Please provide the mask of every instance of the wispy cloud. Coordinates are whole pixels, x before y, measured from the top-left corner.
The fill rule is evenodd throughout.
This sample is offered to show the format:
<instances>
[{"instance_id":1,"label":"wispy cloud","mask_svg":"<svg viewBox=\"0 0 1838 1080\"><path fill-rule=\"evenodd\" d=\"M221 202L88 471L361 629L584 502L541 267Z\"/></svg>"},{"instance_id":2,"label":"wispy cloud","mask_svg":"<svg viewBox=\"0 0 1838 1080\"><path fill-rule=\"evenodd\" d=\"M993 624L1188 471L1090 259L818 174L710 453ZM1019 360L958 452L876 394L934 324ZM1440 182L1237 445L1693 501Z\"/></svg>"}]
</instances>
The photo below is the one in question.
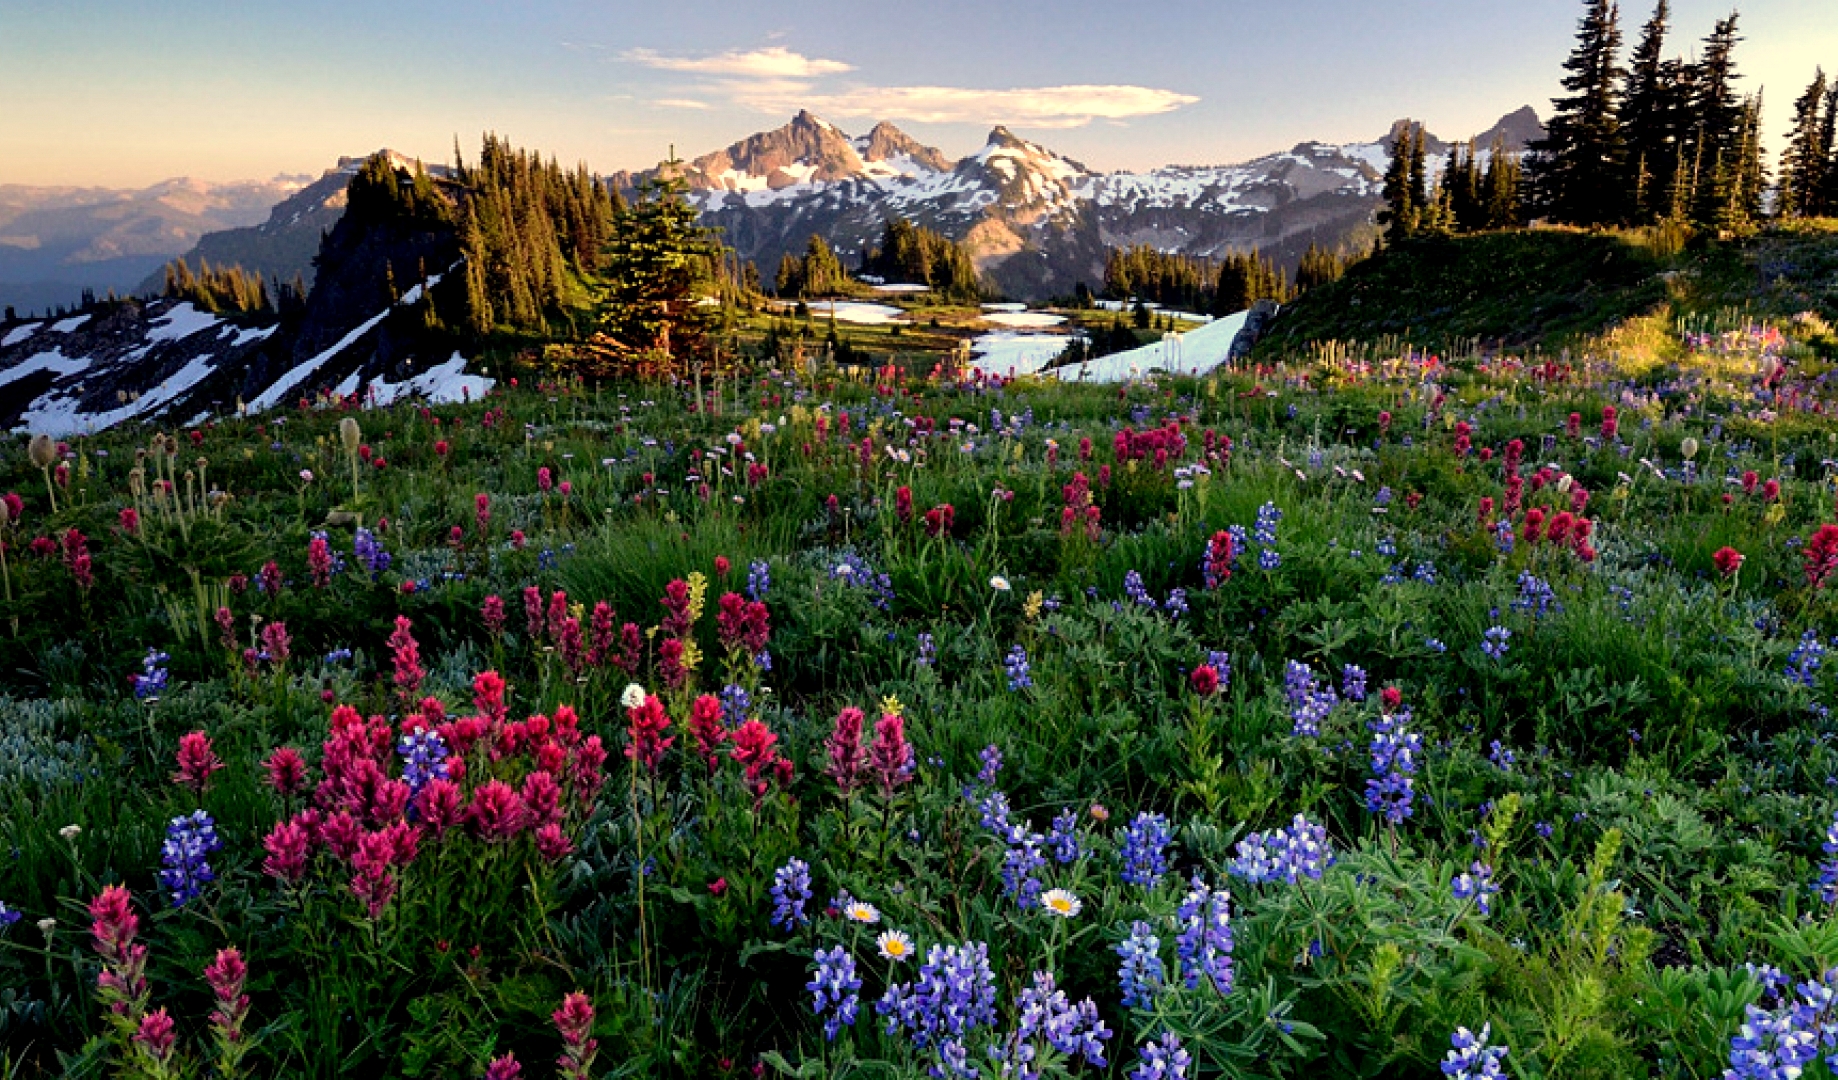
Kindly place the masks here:
<instances>
[{"instance_id":1,"label":"wispy cloud","mask_svg":"<svg viewBox=\"0 0 1838 1080\"><path fill-rule=\"evenodd\" d=\"M934 86L853 88L846 91L801 96L795 104L829 116L890 118L925 123L1005 123L1038 128L1066 128L1083 126L1095 120L1120 120L1166 113L1200 101L1198 97L1167 90L1129 85L1070 85L1066 86L987 89ZM774 95L744 94L741 103L763 106L770 103L783 112L795 102Z\"/></svg>"},{"instance_id":2,"label":"wispy cloud","mask_svg":"<svg viewBox=\"0 0 1838 1080\"><path fill-rule=\"evenodd\" d=\"M701 77L682 87L694 95L659 99L654 104L674 108L712 110L714 102L772 115L807 108L834 118L895 119L923 123L1001 123L1038 128L1073 128L1099 121L1115 122L1170 112L1200 101L1193 95L1138 85L1065 85L998 89L942 86L901 86L853 85L833 77L855 70L852 65L836 60L809 57L781 45L747 50L733 50L709 56L668 56L649 49L631 49L620 54L621 60L662 71Z\"/></svg>"},{"instance_id":3,"label":"wispy cloud","mask_svg":"<svg viewBox=\"0 0 1838 1080\"><path fill-rule=\"evenodd\" d=\"M631 49L621 54L621 59L655 69L698 74L779 78L807 78L844 73L854 70L854 66L840 61L807 57L780 45L747 51L732 50L709 57L678 57L666 56L649 49Z\"/></svg>"}]
</instances>

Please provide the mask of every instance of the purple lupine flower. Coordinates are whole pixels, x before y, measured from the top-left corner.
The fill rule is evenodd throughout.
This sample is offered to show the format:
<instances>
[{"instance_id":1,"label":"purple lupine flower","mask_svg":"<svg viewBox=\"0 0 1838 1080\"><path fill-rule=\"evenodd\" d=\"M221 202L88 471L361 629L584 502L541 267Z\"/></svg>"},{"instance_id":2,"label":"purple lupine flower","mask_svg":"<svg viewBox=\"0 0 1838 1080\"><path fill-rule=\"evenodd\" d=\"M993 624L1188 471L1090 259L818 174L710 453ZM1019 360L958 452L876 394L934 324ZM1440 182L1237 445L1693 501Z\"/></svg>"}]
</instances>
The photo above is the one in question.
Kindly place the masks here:
<instances>
[{"instance_id":1,"label":"purple lupine flower","mask_svg":"<svg viewBox=\"0 0 1838 1080\"><path fill-rule=\"evenodd\" d=\"M1165 985L1166 973L1160 954L1160 940L1154 933L1149 922L1138 920L1132 923L1130 936L1114 948L1122 961L1118 973L1123 1005L1127 1007L1152 1008L1156 998Z\"/></svg>"},{"instance_id":2,"label":"purple lupine flower","mask_svg":"<svg viewBox=\"0 0 1838 1080\"><path fill-rule=\"evenodd\" d=\"M1366 699L1368 674L1363 668L1353 664L1348 664L1343 667L1342 676L1342 696L1349 701L1362 702Z\"/></svg>"},{"instance_id":3,"label":"purple lupine flower","mask_svg":"<svg viewBox=\"0 0 1838 1080\"><path fill-rule=\"evenodd\" d=\"M1018 905L1024 909L1038 906L1039 897L1045 886L1039 875L1045 870L1047 859L1040 849L1045 837L1023 828L1019 837L1011 843L1004 857L1001 873L1005 894L1015 898Z\"/></svg>"},{"instance_id":4,"label":"purple lupine flower","mask_svg":"<svg viewBox=\"0 0 1838 1080\"><path fill-rule=\"evenodd\" d=\"M833 1041L843 1026L852 1026L857 1018L861 981L856 972L855 962L845 946L839 944L829 951L818 950L814 956L815 971L806 988L813 994L813 1011L820 1016L825 1016L825 1040Z\"/></svg>"},{"instance_id":5,"label":"purple lupine flower","mask_svg":"<svg viewBox=\"0 0 1838 1080\"><path fill-rule=\"evenodd\" d=\"M1822 849L1829 858L1819 865L1820 897L1825 904L1838 904L1838 814L1828 826Z\"/></svg>"},{"instance_id":6,"label":"purple lupine flower","mask_svg":"<svg viewBox=\"0 0 1838 1080\"><path fill-rule=\"evenodd\" d=\"M1022 1048L1042 1036L1054 1050L1068 1057L1083 1057L1086 1064L1102 1069L1109 1065L1103 1054L1103 1042L1113 1036L1098 1014L1096 1004L1088 997L1074 1006L1064 992L1056 986L1054 976L1050 972L1035 971L1032 978L1032 986L1022 990L1017 997L1019 1017L1013 1040L1002 1055L1002 1060L1024 1065L1022 1058L1032 1059L1031 1047Z\"/></svg>"},{"instance_id":7,"label":"purple lupine flower","mask_svg":"<svg viewBox=\"0 0 1838 1080\"><path fill-rule=\"evenodd\" d=\"M981 768L977 775L977 781L985 785L994 785L1003 764L1003 756L999 747L991 743L980 752Z\"/></svg>"},{"instance_id":8,"label":"purple lupine flower","mask_svg":"<svg viewBox=\"0 0 1838 1080\"><path fill-rule=\"evenodd\" d=\"M423 729L402 737L398 742L397 751L403 760L402 779L409 785L412 808L413 799L430 780L449 778L448 749L438 732Z\"/></svg>"},{"instance_id":9,"label":"purple lupine flower","mask_svg":"<svg viewBox=\"0 0 1838 1080\"><path fill-rule=\"evenodd\" d=\"M1196 988L1203 973L1220 994L1230 994L1234 985L1233 951L1234 939L1230 921L1229 892L1210 888L1196 871L1191 883L1191 888L1175 916L1182 928L1175 941L1182 979L1188 988Z\"/></svg>"},{"instance_id":10,"label":"purple lupine flower","mask_svg":"<svg viewBox=\"0 0 1838 1080\"><path fill-rule=\"evenodd\" d=\"M913 982L890 985L875 1008L886 1021L886 1033L891 1036L904 1030L917 1048L936 1047L942 1055L964 1054L963 1037L979 1029L994 1025L996 990L986 944L974 941L959 945L933 945Z\"/></svg>"},{"instance_id":11,"label":"purple lupine flower","mask_svg":"<svg viewBox=\"0 0 1838 1080\"><path fill-rule=\"evenodd\" d=\"M1236 847L1237 857L1228 868L1232 874L1254 884L1279 881L1294 885L1304 878L1319 880L1335 858L1324 826L1311 823L1298 813L1289 826L1266 834L1253 832L1238 842Z\"/></svg>"},{"instance_id":12,"label":"purple lupine flower","mask_svg":"<svg viewBox=\"0 0 1838 1080\"><path fill-rule=\"evenodd\" d=\"M809 867L803 860L794 857L775 872L770 894L774 902L774 908L769 924L788 932L809 922L805 907L812 894Z\"/></svg>"},{"instance_id":13,"label":"purple lupine flower","mask_svg":"<svg viewBox=\"0 0 1838 1080\"><path fill-rule=\"evenodd\" d=\"M1020 691L1033 686L1027 654L1023 646L1016 643L1004 659L1004 665L1010 691Z\"/></svg>"},{"instance_id":14,"label":"purple lupine flower","mask_svg":"<svg viewBox=\"0 0 1838 1080\"><path fill-rule=\"evenodd\" d=\"M936 662L936 644L933 635L928 632L921 632L918 636L918 652L915 659L918 665L924 667L933 667Z\"/></svg>"},{"instance_id":15,"label":"purple lupine flower","mask_svg":"<svg viewBox=\"0 0 1838 1080\"><path fill-rule=\"evenodd\" d=\"M1292 722L1292 738L1312 738L1320 736L1320 727L1340 701L1332 685L1323 686L1313 670L1305 664L1290 659L1285 666L1285 692L1289 702Z\"/></svg>"},{"instance_id":16,"label":"purple lupine flower","mask_svg":"<svg viewBox=\"0 0 1838 1080\"><path fill-rule=\"evenodd\" d=\"M1068 807L1055 816L1048 837L1048 844L1056 861L1062 865L1068 865L1077 861L1084 854L1077 830L1078 815Z\"/></svg>"},{"instance_id":17,"label":"purple lupine flower","mask_svg":"<svg viewBox=\"0 0 1838 1080\"><path fill-rule=\"evenodd\" d=\"M1178 1038L1172 1031L1165 1031L1159 1041L1152 1040L1139 1047L1139 1063L1128 1073L1128 1080L1184 1080L1192 1058L1182 1047Z\"/></svg>"},{"instance_id":18,"label":"purple lupine flower","mask_svg":"<svg viewBox=\"0 0 1838 1080\"><path fill-rule=\"evenodd\" d=\"M749 563L746 589L749 599L758 602L763 601L770 589L771 584L769 564L765 561L756 560Z\"/></svg>"},{"instance_id":19,"label":"purple lupine flower","mask_svg":"<svg viewBox=\"0 0 1838 1080\"><path fill-rule=\"evenodd\" d=\"M215 831L213 819L200 808L189 815L176 817L168 824L167 837L162 846L162 869L158 877L171 895L174 907L179 907L201 895L203 886L216 879L206 857L221 847L221 842Z\"/></svg>"},{"instance_id":20,"label":"purple lupine flower","mask_svg":"<svg viewBox=\"0 0 1838 1080\"><path fill-rule=\"evenodd\" d=\"M1470 871L1460 875L1453 881L1452 886L1455 897L1464 900L1473 900L1480 914L1487 915L1491 913L1491 899L1501 890L1493 880L1493 871L1490 865L1477 861L1471 865Z\"/></svg>"},{"instance_id":21,"label":"purple lupine flower","mask_svg":"<svg viewBox=\"0 0 1838 1080\"><path fill-rule=\"evenodd\" d=\"M1499 1080L1503 1077L1501 1060L1509 1050L1503 1046L1489 1046L1490 1024L1484 1024L1478 1036L1465 1027L1459 1028L1451 1036L1451 1049L1441 1066L1442 1072L1452 1080Z\"/></svg>"},{"instance_id":22,"label":"purple lupine flower","mask_svg":"<svg viewBox=\"0 0 1838 1080\"><path fill-rule=\"evenodd\" d=\"M1140 812L1127 828L1120 853L1123 864L1122 881L1149 889L1156 887L1168 868L1166 849L1173 838L1167 818L1159 813Z\"/></svg>"},{"instance_id":23,"label":"purple lupine flower","mask_svg":"<svg viewBox=\"0 0 1838 1080\"><path fill-rule=\"evenodd\" d=\"M1124 584L1126 595L1135 605L1155 608L1156 603L1146 588L1139 572L1133 569L1126 573Z\"/></svg>"},{"instance_id":24,"label":"purple lupine flower","mask_svg":"<svg viewBox=\"0 0 1838 1080\"><path fill-rule=\"evenodd\" d=\"M1406 729L1411 717L1409 709L1400 709L1393 713L1383 713L1367 725L1373 733L1370 746L1371 766L1374 777L1366 783L1366 801L1369 812L1381 817L1390 825L1399 825L1413 814L1414 784L1417 757L1422 753L1421 736Z\"/></svg>"}]
</instances>

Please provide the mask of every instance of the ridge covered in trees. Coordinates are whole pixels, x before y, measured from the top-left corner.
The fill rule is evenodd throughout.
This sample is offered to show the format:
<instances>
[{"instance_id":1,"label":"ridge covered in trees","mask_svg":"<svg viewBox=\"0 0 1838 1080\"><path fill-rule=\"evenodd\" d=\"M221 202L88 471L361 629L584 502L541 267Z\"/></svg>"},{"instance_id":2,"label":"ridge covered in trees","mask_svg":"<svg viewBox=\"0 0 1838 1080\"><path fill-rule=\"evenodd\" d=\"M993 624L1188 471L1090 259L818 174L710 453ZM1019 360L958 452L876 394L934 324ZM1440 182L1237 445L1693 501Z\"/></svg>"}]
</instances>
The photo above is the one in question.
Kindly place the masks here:
<instances>
[{"instance_id":1,"label":"ridge covered in trees","mask_svg":"<svg viewBox=\"0 0 1838 1080\"><path fill-rule=\"evenodd\" d=\"M1774 186L1761 139L1763 93L1738 89L1739 11L1717 20L1695 49L1695 58L1670 56L1671 11L1669 0L1659 0L1624 62L1619 5L1612 0L1587 0L1545 137L1531 145L1522 163L1497 143L1489 150L1483 170L1474 145L1455 148L1432 186L1421 125L1405 123L1393 138L1379 218L1387 242L1508 227L1532 219L1590 228L1666 224L1721 230L1749 228L1769 214L1784 218L1824 216L1838 211L1838 88L1821 68L1793 105L1793 121Z\"/></svg>"}]
</instances>

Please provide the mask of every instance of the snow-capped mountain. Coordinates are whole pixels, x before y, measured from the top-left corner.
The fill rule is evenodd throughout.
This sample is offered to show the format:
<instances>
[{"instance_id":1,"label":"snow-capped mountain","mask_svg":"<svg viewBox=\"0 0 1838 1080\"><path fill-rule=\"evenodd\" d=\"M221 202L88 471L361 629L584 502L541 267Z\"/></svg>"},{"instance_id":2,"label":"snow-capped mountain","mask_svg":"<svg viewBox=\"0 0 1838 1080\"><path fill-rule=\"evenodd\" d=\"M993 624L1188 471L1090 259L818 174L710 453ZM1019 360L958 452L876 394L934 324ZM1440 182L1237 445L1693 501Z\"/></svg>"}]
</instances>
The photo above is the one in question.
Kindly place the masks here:
<instances>
[{"instance_id":1,"label":"snow-capped mountain","mask_svg":"<svg viewBox=\"0 0 1838 1080\"><path fill-rule=\"evenodd\" d=\"M954 163L885 122L858 138L805 111L784 126L691 161L681 172L706 223L723 229L722 238L770 276L782 254L802 252L813 233L822 235L847 261L877 242L886 221L899 215L969 244L980 267L1006 292L1026 299L1070 291L1076 282L1100 282L1108 248L1140 244L1201 257L1256 250L1291 265L1311 242L1330 248L1362 238L1371 228L1391 137L1351 144L1302 143L1287 151L1232 165L1165 167L1146 172L1100 173L997 126L982 148ZM1515 152L1543 131L1528 107L1511 114L1475 140L1483 150L1498 132ZM1431 137L1428 150L1445 155L1450 144ZM620 174L612 182L630 188L638 177Z\"/></svg>"}]
</instances>

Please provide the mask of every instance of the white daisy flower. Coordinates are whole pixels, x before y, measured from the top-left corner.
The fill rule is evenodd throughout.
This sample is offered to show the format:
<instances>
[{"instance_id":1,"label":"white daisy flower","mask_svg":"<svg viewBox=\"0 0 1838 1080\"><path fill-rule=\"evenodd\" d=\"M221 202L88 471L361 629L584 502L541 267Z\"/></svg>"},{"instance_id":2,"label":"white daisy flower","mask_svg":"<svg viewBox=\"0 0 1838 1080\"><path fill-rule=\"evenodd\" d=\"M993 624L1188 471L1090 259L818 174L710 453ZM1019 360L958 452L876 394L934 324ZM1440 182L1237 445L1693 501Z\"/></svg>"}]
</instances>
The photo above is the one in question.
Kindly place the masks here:
<instances>
[{"instance_id":1,"label":"white daisy flower","mask_svg":"<svg viewBox=\"0 0 1838 1080\"><path fill-rule=\"evenodd\" d=\"M1082 911L1082 902L1077 896L1065 889L1052 889L1041 895L1041 905L1049 913L1062 918L1074 918Z\"/></svg>"},{"instance_id":2,"label":"white daisy flower","mask_svg":"<svg viewBox=\"0 0 1838 1080\"><path fill-rule=\"evenodd\" d=\"M904 962L913 954L914 948L911 938L905 933L895 930L889 930L880 934L876 940L880 955L884 958L897 963Z\"/></svg>"},{"instance_id":3,"label":"white daisy flower","mask_svg":"<svg viewBox=\"0 0 1838 1080\"><path fill-rule=\"evenodd\" d=\"M871 925L879 922L880 914L874 906L868 903L860 901L853 901L845 907L843 914L846 919L866 925Z\"/></svg>"},{"instance_id":4,"label":"white daisy flower","mask_svg":"<svg viewBox=\"0 0 1838 1080\"><path fill-rule=\"evenodd\" d=\"M637 708L644 703L646 696L644 689L636 683L630 683L624 690L620 699L622 706L627 709Z\"/></svg>"},{"instance_id":5,"label":"white daisy flower","mask_svg":"<svg viewBox=\"0 0 1838 1080\"><path fill-rule=\"evenodd\" d=\"M998 575L992 577L989 582L990 587L994 590L1000 592L1008 592L1011 588L1009 581L1003 576Z\"/></svg>"}]
</instances>

